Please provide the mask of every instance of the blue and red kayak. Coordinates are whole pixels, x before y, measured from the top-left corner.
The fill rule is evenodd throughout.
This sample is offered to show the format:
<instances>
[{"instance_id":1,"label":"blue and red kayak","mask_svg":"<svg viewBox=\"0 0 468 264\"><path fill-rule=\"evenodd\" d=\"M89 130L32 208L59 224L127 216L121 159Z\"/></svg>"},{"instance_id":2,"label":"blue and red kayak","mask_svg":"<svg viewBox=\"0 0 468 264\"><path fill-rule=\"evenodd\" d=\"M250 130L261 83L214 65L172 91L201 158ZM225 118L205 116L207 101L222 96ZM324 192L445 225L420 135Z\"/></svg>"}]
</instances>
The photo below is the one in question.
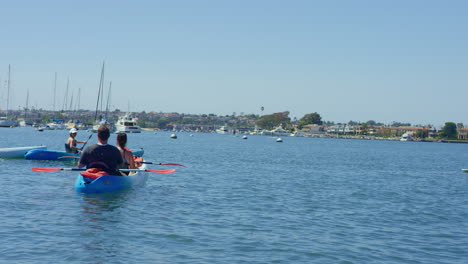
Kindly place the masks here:
<instances>
[{"instance_id":1,"label":"blue and red kayak","mask_svg":"<svg viewBox=\"0 0 468 264\"><path fill-rule=\"evenodd\" d=\"M84 193L103 193L123 190L137 186L143 185L146 181L148 177L147 173L143 171L139 171L134 174L127 176L118 176L105 174L100 176L90 178L86 177L81 174L78 175L75 182L75 188L77 192ZM147 169L146 168L146 164L144 164L138 169L143 170Z\"/></svg>"},{"instance_id":2,"label":"blue and red kayak","mask_svg":"<svg viewBox=\"0 0 468 264\"><path fill-rule=\"evenodd\" d=\"M80 157L80 153L68 153L64 151L58 151L42 149L33 149L35 150L28 151L24 156L25 159L34 160L57 160L66 161L75 160L79 158ZM140 149L138 150L132 150L132 154L138 157L142 157L144 153L144 149Z\"/></svg>"}]
</instances>

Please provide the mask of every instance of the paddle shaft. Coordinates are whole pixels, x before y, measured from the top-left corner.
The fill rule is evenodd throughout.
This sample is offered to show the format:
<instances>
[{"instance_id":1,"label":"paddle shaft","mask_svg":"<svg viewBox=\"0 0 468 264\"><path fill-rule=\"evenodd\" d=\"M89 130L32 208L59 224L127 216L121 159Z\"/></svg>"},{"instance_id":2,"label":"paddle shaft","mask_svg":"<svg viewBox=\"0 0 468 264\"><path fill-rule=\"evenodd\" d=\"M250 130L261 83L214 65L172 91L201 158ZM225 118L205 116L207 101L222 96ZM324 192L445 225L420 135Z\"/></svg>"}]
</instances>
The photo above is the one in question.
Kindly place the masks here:
<instances>
[{"instance_id":1,"label":"paddle shaft","mask_svg":"<svg viewBox=\"0 0 468 264\"><path fill-rule=\"evenodd\" d=\"M187 167L181 164L175 163L157 163L142 161L144 162L140 162L144 164L159 165L169 165L178 166Z\"/></svg>"},{"instance_id":2,"label":"paddle shaft","mask_svg":"<svg viewBox=\"0 0 468 264\"><path fill-rule=\"evenodd\" d=\"M63 171L85 171L88 169L84 168L48 168L34 167L33 166L32 171L39 172L44 172ZM132 171L141 172L145 172L164 173L172 173L176 171L175 169L161 170L140 169L139 169L121 169L118 171L129 172L134 172Z\"/></svg>"},{"instance_id":3,"label":"paddle shaft","mask_svg":"<svg viewBox=\"0 0 468 264\"><path fill-rule=\"evenodd\" d=\"M92 133L91 132L90 136L89 136L87 141L85 142L87 143L84 143L81 149L84 150L84 148L92 136L94 134Z\"/></svg>"}]
</instances>

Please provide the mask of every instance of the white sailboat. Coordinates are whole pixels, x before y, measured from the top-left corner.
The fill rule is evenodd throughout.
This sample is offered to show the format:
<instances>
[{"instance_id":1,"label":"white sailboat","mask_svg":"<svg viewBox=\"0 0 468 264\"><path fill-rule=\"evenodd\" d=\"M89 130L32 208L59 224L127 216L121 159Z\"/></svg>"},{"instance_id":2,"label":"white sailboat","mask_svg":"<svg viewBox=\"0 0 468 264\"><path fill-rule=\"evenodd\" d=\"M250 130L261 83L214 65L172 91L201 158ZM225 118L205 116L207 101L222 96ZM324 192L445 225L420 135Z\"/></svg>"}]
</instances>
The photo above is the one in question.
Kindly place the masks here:
<instances>
[{"instance_id":1,"label":"white sailboat","mask_svg":"<svg viewBox=\"0 0 468 264\"><path fill-rule=\"evenodd\" d=\"M6 116L4 117L0 117L0 127L14 127L19 125L19 123L15 120L12 119L8 117L9 111L9 105L10 89L10 85L11 81L10 80L11 71L11 67L9 64L8 70L7 93L7 97Z\"/></svg>"}]
</instances>

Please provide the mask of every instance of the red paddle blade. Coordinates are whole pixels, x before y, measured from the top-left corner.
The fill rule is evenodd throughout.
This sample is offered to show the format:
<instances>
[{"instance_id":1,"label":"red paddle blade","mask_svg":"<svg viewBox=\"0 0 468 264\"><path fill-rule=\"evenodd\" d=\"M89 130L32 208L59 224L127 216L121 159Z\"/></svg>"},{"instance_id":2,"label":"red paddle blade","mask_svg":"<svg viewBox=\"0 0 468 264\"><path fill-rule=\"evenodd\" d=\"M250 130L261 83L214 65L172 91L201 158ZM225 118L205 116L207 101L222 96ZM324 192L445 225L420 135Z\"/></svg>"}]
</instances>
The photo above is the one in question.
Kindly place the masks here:
<instances>
[{"instance_id":1,"label":"red paddle blade","mask_svg":"<svg viewBox=\"0 0 468 264\"><path fill-rule=\"evenodd\" d=\"M175 169L159 170L154 170L146 169L145 171L149 172L160 173L172 173L176 171Z\"/></svg>"},{"instance_id":2,"label":"red paddle blade","mask_svg":"<svg viewBox=\"0 0 468 264\"><path fill-rule=\"evenodd\" d=\"M185 167L187 166L181 165L183 164L173 163L160 163L160 165L172 165Z\"/></svg>"},{"instance_id":3,"label":"red paddle blade","mask_svg":"<svg viewBox=\"0 0 468 264\"><path fill-rule=\"evenodd\" d=\"M59 171L63 169L61 168L46 168L36 167L32 167L32 171L39 172L48 172Z\"/></svg>"}]
</instances>

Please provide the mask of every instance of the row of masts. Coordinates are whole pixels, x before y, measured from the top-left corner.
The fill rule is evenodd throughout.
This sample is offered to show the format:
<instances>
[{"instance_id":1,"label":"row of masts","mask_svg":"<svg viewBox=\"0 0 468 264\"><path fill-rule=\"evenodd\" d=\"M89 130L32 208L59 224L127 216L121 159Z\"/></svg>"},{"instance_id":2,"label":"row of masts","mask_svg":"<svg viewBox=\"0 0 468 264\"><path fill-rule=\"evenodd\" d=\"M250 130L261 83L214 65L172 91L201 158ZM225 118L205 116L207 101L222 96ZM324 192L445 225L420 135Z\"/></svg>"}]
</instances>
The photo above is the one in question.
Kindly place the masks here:
<instances>
[{"instance_id":1,"label":"row of masts","mask_svg":"<svg viewBox=\"0 0 468 264\"><path fill-rule=\"evenodd\" d=\"M104 118L107 119L107 116L110 109L110 102L111 94L112 82L110 82L107 96L107 102L104 110L103 108L104 86L104 74L105 62L103 62L101 73L97 103L96 107L95 122L98 116L98 111L105 114ZM68 76L66 87L63 103L61 109L62 112L67 111L75 111L80 109L81 88L78 89L77 98L74 106L74 95L73 91L69 97L70 83L70 79ZM6 117L10 116L9 115L10 109L10 100L11 78L11 64L8 67L8 78L6 82L7 89L6 112ZM53 100L53 112L57 111L56 103L57 101L57 83L58 75L55 71L54 85ZM29 90L28 88L26 97L25 118L29 109ZM67 100L70 98L70 101Z\"/></svg>"},{"instance_id":2,"label":"row of masts","mask_svg":"<svg viewBox=\"0 0 468 264\"><path fill-rule=\"evenodd\" d=\"M73 110L73 106L74 94L72 91L71 96L70 103L68 103L69 93L70 83L70 79L68 76L67 81L66 88L63 102L62 106L61 111L75 111L80 109L81 88L78 88L77 101ZM57 83L57 72L55 72L54 89L53 106L53 110L55 113L56 109L56 103Z\"/></svg>"}]
</instances>

